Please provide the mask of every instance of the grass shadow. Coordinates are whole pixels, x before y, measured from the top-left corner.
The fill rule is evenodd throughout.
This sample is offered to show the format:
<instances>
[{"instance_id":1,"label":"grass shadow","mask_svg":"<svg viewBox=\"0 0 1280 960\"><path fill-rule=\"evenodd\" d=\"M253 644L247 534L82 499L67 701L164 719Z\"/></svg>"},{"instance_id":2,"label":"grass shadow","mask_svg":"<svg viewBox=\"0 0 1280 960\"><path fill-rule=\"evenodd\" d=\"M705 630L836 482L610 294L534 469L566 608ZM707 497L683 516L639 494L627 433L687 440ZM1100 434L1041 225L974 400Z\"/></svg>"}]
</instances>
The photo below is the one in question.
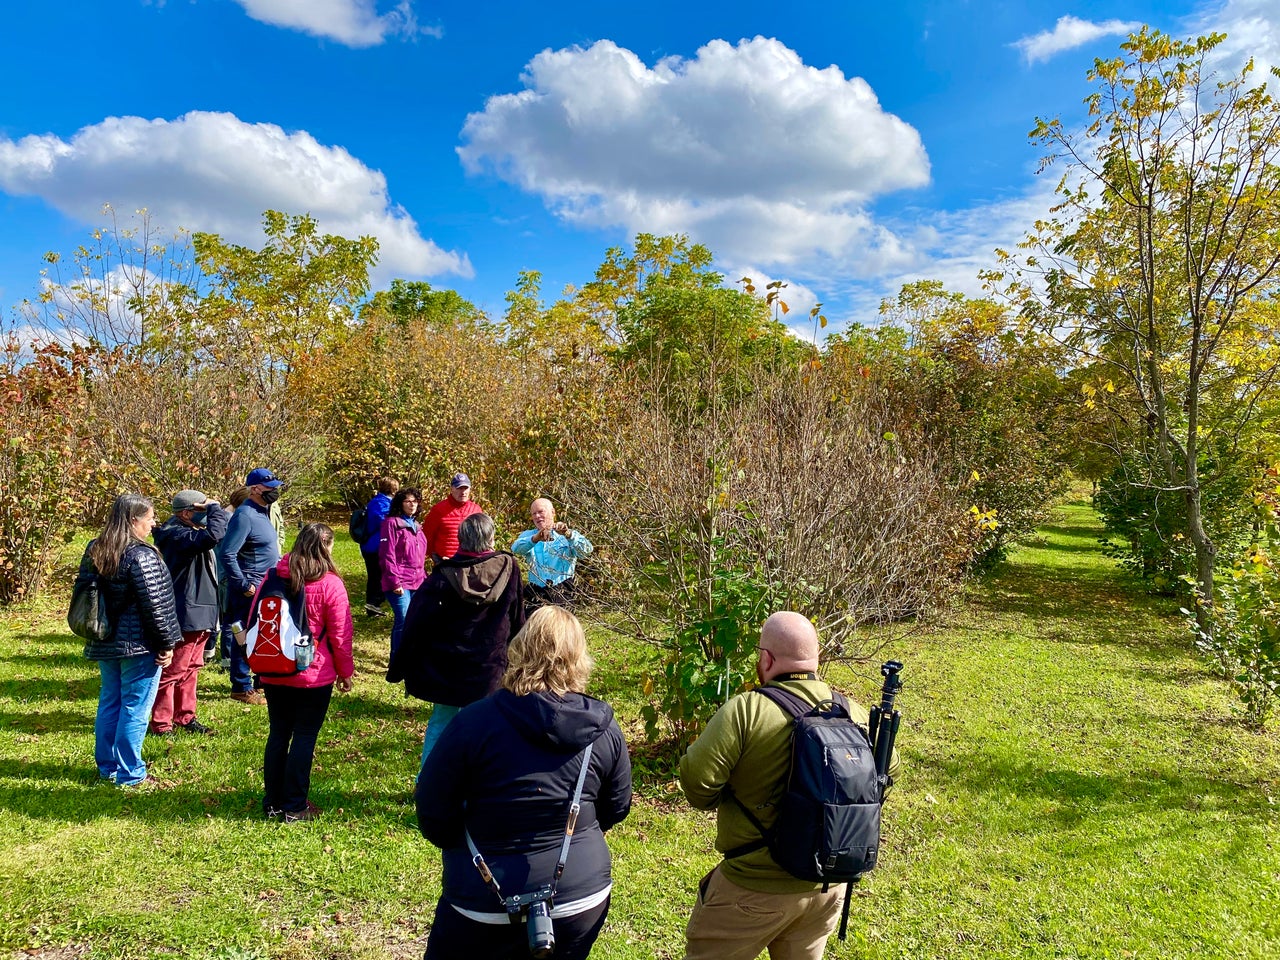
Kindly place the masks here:
<instances>
[{"instance_id":1,"label":"grass shadow","mask_svg":"<svg viewBox=\"0 0 1280 960\"><path fill-rule=\"evenodd\" d=\"M99 692L100 679L95 676L69 680L24 677L0 680L0 701L9 700L14 702L37 703L96 699Z\"/></svg>"},{"instance_id":2,"label":"grass shadow","mask_svg":"<svg viewBox=\"0 0 1280 960\"><path fill-rule=\"evenodd\" d=\"M93 727L93 714L78 711L60 710L26 711L21 712L0 710L0 729L12 730L32 734L39 734L72 731L80 732Z\"/></svg>"}]
</instances>

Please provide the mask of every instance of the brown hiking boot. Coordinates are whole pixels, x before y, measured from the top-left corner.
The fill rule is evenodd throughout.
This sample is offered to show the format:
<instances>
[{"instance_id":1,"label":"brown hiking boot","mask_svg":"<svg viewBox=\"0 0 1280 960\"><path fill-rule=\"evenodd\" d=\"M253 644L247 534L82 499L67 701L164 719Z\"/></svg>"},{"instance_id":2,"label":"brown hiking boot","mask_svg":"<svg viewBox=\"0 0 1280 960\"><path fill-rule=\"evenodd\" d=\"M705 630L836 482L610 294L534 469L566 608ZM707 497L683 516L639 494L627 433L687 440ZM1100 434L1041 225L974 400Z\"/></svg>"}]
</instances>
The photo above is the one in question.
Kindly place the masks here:
<instances>
[{"instance_id":1,"label":"brown hiking boot","mask_svg":"<svg viewBox=\"0 0 1280 960\"><path fill-rule=\"evenodd\" d=\"M231 699L250 705L262 705L266 704L266 697L260 692L251 690L244 692L233 692L230 696Z\"/></svg>"}]
</instances>

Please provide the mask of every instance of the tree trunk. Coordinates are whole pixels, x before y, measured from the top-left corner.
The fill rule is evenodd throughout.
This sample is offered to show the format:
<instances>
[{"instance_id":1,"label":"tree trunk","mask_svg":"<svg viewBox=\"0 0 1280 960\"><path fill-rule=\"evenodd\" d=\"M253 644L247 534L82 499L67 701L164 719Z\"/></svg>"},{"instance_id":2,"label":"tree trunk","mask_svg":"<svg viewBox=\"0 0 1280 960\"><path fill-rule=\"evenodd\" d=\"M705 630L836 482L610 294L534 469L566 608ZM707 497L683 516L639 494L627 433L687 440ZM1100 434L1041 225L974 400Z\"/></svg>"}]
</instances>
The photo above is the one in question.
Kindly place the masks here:
<instances>
[{"instance_id":1,"label":"tree trunk","mask_svg":"<svg viewBox=\"0 0 1280 960\"><path fill-rule=\"evenodd\" d=\"M1197 483L1188 488L1185 497L1189 533L1195 548L1197 573L1196 578L1201 601L1195 605L1197 625L1202 634L1211 635L1212 627L1210 612L1213 603L1214 573L1217 547L1209 537L1203 526L1201 512L1201 493Z\"/></svg>"}]
</instances>

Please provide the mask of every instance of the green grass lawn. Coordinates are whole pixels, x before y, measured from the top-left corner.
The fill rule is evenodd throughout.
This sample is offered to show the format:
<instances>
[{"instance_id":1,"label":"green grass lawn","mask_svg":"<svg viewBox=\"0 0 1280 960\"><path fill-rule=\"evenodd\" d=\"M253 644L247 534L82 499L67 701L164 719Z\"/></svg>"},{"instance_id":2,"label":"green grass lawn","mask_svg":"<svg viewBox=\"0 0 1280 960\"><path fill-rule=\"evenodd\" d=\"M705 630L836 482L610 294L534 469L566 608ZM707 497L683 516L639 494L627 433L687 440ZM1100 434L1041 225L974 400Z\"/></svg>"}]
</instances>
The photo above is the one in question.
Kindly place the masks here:
<instances>
[{"instance_id":1,"label":"green grass lawn","mask_svg":"<svg viewBox=\"0 0 1280 960\"><path fill-rule=\"evenodd\" d=\"M1280 737L1243 728L1226 689L1191 653L1173 603L1149 599L1127 586L1098 550L1096 518L1075 503L937 625L885 651L904 661L903 777L886 807L883 864L856 892L849 942L828 949L836 958L1272 958L1280 956ZM311 797L327 811L316 823L283 826L258 815L265 710L230 701L226 674L207 669L200 678L201 719L218 728L217 737L148 738L144 755L168 789L135 795L97 784L91 756L98 673L62 624L62 597L0 615L0 957L378 958L420 956L439 888L439 855L415 832L410 795L426 710L383 681L389 622L357 619L357 685L352 696L336 697L318 747ZM712 818L683 807L665 764L648 761L639 772L633 816L609 835L615 863L614 908L593 957L677 958L696 880L714 864ZM634 736L648 655L599 630L591 635L599 666L592 691L611 700ZM856 674L833 670L833 681L865 701L875 697L880 678L874 663ZM337 559L362 606L363 567L344 534Z\"/></svg>"}]
</instances>

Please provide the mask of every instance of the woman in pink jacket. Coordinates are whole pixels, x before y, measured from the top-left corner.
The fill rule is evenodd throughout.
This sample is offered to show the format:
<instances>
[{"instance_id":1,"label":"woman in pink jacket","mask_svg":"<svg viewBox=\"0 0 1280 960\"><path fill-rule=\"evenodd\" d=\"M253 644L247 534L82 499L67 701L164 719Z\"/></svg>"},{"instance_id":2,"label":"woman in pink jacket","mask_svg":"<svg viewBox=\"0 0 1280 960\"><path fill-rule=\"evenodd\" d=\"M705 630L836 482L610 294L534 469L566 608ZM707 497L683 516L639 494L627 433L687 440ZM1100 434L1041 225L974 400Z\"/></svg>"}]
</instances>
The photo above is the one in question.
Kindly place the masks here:
<instances>
[{"instance_id":1,"label":"woman in pink jacket","mask_svg":"<svg viewBox=\"0 0 1280 960\"><path fill-rule=\"evenodd\" d=\"M305 584L307 617L314 646L314 662L304 671L284 677L262 677L268 707L269 729L264 758L265 816L288 823L313 820L322 812L308 797L315 745L331 699L335 681L340 692L351 692L354 669L352 648L353 622L346 589L331 558L334 531L323 523L309 523L301 529L292 551L280 560L275 569L295 593Z\"/></svg>"},{"instance_id":2,"label":"woman in pink jacket","mask_svg":"<svg viewBox=\"0 0 1280 960\"><path fill-rule=\"evenodd\" d=\"M418 520L422 493L416 488L410 487L398 491L391 502L387 518L381 526L381 542L378 549L382 587L394 616L390 642L391 655L397 650L412 595L424 582L427 550L427 539Z\"/></svg>"}]
</instances>

